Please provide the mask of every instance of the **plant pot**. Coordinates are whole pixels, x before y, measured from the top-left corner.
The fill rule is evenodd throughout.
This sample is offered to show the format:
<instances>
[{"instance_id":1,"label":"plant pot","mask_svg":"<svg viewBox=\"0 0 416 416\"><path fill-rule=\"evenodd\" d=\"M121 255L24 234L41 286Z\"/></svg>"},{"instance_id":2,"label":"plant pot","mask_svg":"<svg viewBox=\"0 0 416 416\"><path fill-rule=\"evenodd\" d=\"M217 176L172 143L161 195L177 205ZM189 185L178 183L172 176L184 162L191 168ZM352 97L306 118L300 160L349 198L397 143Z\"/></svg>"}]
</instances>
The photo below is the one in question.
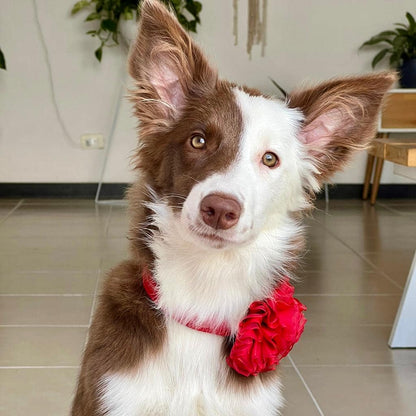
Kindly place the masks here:
<instances>
[{"instance_id":1,"label":"plant pot","mask_svg":"<svg viewBox=\"0 0 416 416\"><path fill-rule=\"evenodd\" d=\"M408 59L403 61L402 65L399 67L400 77L400 84L402 88L416 88L416 58L412 58L414 59Z\"/></svg>"}]
</instances>

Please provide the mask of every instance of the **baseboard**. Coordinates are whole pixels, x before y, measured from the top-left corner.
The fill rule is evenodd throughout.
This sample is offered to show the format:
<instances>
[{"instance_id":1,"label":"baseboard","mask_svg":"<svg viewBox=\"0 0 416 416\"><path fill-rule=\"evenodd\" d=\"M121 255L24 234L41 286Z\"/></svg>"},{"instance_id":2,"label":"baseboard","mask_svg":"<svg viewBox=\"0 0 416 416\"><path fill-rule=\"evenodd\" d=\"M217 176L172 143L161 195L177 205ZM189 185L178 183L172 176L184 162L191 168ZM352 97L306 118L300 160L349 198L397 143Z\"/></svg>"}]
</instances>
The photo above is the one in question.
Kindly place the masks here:
<instances>
[{"instance_id":1,"label":"baseboard","mask_svg":"<svg viewBox=\"0 0 416 416\"><path fill-rule=\"evenodd\" d=\"M416 198L416 184L380 184L379 190L377 198L384 199L409 199ZM334 185L329 185L328 190L330 199L362 199L363 184L336 184ZM325 195L324 190L316 196L319 199L324 199Z\"/></svg>"},{"instance_id":2,"label":"baseboard","mask_svg":"<svg viewBox=\"0 0 416 416\"><path fill-rule=\"evenodd\" d=\"M0 198L53 198L66 199L94 199L97 193L98 183L0 183ZM99 198L100 200L113 199L123 199L127 188L129 184L125 183L104 183L101 188Z\"/></svg>"},{"instance_id":3,"label":"baseboard","mask_svg":"<svg viewBox=\"0 0 416 416\"><path fill-rule=\"evenodd\" d=\"M98 183L0 183L0 198L59 198L94 199L96 195ZM401 199L416 198L416 184L381 184L379 190L378 198L393 199ZM339 184L329 186L329 195L330 199L360 199L362 192L362 184ZM106 183L102 185L99 200L111 199L123 199L126 190L129 184L125 183ZM318 195L318 199L324 199L324 193L322 192Z\"/></svg>"}]
</instances>

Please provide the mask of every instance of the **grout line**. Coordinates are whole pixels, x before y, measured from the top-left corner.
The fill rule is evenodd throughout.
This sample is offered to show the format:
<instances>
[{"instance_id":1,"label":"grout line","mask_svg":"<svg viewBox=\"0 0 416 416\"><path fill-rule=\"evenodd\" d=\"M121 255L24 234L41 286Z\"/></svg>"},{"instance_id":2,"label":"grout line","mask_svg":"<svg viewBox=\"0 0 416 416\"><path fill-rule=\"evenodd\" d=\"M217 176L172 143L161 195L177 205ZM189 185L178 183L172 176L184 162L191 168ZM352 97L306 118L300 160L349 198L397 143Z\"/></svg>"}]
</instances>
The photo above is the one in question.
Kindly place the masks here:
<instances>
[{"instance_id":1,"label":"grout line","mask_svg":"<svg viewBox=\"0 0 416 416\"><path fill-rule=\"evenodd\" d=\"M340 327L345 328L366 327L364 328L370 327L368 328L377 327L385 327L392 328L393 324L394 323L341 323L343 324L337 323L332 324L330 323L319 324L317 323L312 323L308 321L308 328L311 327L319 327L332 328L336 327L338 328Z\"/></svg>"},{"instance_id":2,"label":"grout line","mask_svg":"<svg viewBox=\"0 0 416 416\"><path fill-rule=\"evenodd\" d=\"M317 293L318 294L312 293L297 293L296 296L326 297L386 297L397 296L401 296L401 294L399 293L373 293L375 294L370 293L366 294L354 293L349 294L347 293L329 293L325 294L325 293L321 294Z\"/></svg>"},{"instance_id":3,"label":"grout line","mask_svg":"<svg viewBox=\"0 0 416 416\"><path fill-rule=\"evenodd\" d=\"M321 223L321 225L326 231L340 242L346 247L359 257L376 271L388 280L399 289L403 290L404 288L403 286L399 284L387 275L384 271L380 270L377 266L364 256L358 252L348 244L344 241L336 234Z\"/></svg>"},{"instance_id":4,"label":"grout line","mask_svg":"<svg viewBox=\"0 0 416 416\"><path fill-rule=\"evenodd\" d=\"M94 292L93 297L93 299L89 321L89 326L91 326L93 317L94 314L97 301L98 287L99 286L102 269L102 264L103 260L102 255L101 257L97 273L97 275ZM105 239L109 238L108 237L108 233L110 225L113 208L111 205L110 207L106 221L105 232ZM87 337L86 344L88 340L88 335ZM101 253L103 253L103 250L101 250Z\"/></svg>"},{"instance_id":5,"label":"grout line","mask_svg":"<svg viewBox=\"0 0 416 416\"><path fill-rule=\"evenodd\" d=\"M68 324L59 324L61 325L55 324L0 324L0 328L89 328L89 325L85 324L86 325Z\"/></svg>"},{"instance_id":6,"label":"grout line","mask_svg":"<svg viewBox=\"0 0 416 416\"><path fill-rule=\"evenodd\" d=\"M90 292L86 293L9 293L11 294L6 293L2 294L0 292L0 297L90 297L94 294Z\"/></svg>"},{"instance_id":7,"label":"grout line","mask_svg":"<svg viewBox=\"0 0 416 416\"><path fill-rule=\"evenodd\" d=\"M0 366L0 369L46 369L78 369L81 367L79 366Z\"/></svg>"},{"instance_id":8,"label":"grout line","mask_svg":"<svg viewBox=\"0 0 416 416\"><path fill-rule=\"evenodd\" d=\"M308 385L299 370L289 353L288 357L292 365L298 376L302 382L313 402L318 412L321 416L325 416L316 399Z\"/></svg>"},{"instance_id":9,"label":"grout line","mask_svg":"<svg viewBox=\"0 0 416 416\"><path fill-rule=\"evenodd\" d=\"M89 325L87 326L91 326L93 317L95 310L97 299L98 286L99 286L101 271L101 267L100 267L97 273L97 276L93 298L89 320Z\"/></svg>"},{"instance_id":10,"label":"grout line","mask_svg":"<svg viewBox=\"0 0 416 416\"><path fill-rule=\"evenodd\" d=\"M400 364L304 364L298 365L298 368L358 368L362 367L366 368L371 367L383 368L384 367L388 368L403 367L408 367L410 363L404 363Z\"/></svg>"},{"instance_id":11,"label":"grout line","mask_svg":"<svg viewBox=\"0 0 416 416\"><path fill-rule=\"evenodd\" d=\"M412 221L416 221L416 216L414 219L412 215L404 214L404 213L389 206L383 203L381 203L377 202L377 205L379 205L385 209L401 217L412 220Z\"/></svg>"},{"instance_id":12,"label":"grout line","mask_svg":"<svg viewBox=\"0 0 416 416\"><path fill-rule=\"evenodd\" d=\"M7 220L23 203L24 201L24 199L21 199L6 215L6 216L1 219L0 220L0 224L1 224Z\"/></svg>"}]
</instances>

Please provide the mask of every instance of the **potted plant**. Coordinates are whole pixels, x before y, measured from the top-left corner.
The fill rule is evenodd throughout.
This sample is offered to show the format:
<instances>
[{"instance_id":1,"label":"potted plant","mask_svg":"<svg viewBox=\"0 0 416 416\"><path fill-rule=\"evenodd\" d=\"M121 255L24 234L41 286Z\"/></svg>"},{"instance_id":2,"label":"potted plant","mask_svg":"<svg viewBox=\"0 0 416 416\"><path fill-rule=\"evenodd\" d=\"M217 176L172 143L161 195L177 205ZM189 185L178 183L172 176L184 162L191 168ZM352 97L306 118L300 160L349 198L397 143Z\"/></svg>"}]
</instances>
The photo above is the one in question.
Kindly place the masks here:
<instances>
[{"instance_id":1,"label":"potted plant","mask_svg":"<svg viewBox=\"0 0 416 416\"><path fill-rule=\"evenodd\" d=\"M395 23L396 29L381 32L362 44L360 49L367 46L371 46L375 45L383 47L374 57L372 63L373 68L387 56L390 55L389 61L391 67L398 69L400 74L400 83L403 88L416 88L416 22L414 17L407 11L406 16L408 23Z\"/></svg>"},{"instance_id":2,"label":"potted plant","mask_svg":"<svg viewBox=\"0 0 416 416\"><path fill-rule=\"evenodd\" d=\"M85 33L97 38L100 42L100 46L95 51L95 57L101 62L104 46L115 46L119 44L120 24L123 21L134 20L142 0L81 0L74 4L71 13L73 15L84 9L90 9L91 13L86 17L85 22L97 21L97 27ZM199 15L203 6L199 1L193 0L161 0L166 4L170 6L176 14L180 23L186 30L196 32L197 26L200 22Z\"/></svg>"}]
</instances>

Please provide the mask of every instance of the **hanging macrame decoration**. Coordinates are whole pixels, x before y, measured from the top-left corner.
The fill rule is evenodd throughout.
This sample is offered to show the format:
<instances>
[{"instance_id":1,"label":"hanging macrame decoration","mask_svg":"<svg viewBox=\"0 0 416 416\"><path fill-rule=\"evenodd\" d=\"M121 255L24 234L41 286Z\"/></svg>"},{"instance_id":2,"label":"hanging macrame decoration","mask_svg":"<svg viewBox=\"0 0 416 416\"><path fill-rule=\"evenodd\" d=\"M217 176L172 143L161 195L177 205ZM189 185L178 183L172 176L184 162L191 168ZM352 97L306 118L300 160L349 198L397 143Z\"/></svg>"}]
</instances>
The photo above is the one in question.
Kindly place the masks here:
<instances>
[{"instance_id":1,"label":"hanging macrame decoration","mask_svg":"<svg viewBox=\"0 0 416 416\"><path fill-rule=\"evenodd\" d=\"M261 45L261 56L265 55L267 24L267 0L248 0L248 22L247 45L247 52L251 59L253 45ZM233 24L233 33L236 46L238 43L238 0L233 0L234 15Z\"/></svg>"}]
</instances>

